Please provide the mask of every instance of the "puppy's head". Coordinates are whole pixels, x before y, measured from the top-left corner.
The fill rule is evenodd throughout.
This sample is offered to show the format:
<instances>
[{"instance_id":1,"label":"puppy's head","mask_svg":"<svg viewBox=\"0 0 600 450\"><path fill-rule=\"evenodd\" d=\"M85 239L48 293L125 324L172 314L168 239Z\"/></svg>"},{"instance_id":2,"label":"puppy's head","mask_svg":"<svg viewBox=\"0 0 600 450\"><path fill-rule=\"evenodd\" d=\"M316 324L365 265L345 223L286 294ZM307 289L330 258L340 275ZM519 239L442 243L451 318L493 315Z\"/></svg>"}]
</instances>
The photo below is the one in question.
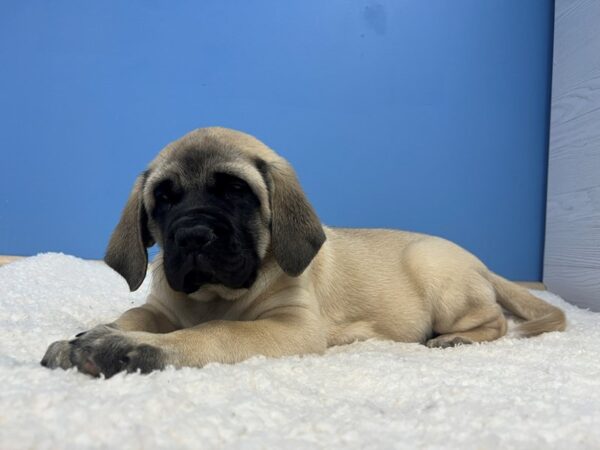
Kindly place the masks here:
<instances>
[{"instance_id":1,"label":"puppy's head","mask_svg":"<svg viewBox=\"0 0 600 450\"><path fill-rule=\"evenodd\" d=\"M171 289L191 294L207 284L220 285L232 289L243 289L252 286L265 258L270 254L288 275L297 276L305 270L325 240L323 229L313 209L302 191L295 174L287 162L255 138L240 132L219 128L207 128L194 131L167 146L136 181L119 222L111 237L105 257L106 263L122 275L133 291L138 288L145 277L148 260L146 248L156 243L162 248L164 273Z\"/></svg>"}]
</instances>

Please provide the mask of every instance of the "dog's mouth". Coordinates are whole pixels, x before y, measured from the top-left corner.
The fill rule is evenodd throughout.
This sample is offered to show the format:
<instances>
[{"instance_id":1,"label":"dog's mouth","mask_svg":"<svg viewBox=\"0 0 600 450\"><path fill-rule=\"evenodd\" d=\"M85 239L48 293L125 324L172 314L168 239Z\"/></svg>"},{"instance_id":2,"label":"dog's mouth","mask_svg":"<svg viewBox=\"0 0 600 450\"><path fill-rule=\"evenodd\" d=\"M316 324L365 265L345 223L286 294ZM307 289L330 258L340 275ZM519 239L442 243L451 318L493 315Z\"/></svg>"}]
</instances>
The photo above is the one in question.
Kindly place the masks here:
<instances>
[{"instance_id":1,"label":"dog's mouth","mask_svg":"<svg viewBox=\"0 0 600 450\"><path fill-rule=\"evenodd\" d=\"M192 271L184 275L181 290L183 293L188 294L195 292L201 288L208 281L203 281L203 278L208 279L204 277L204 274L199 274Z\"/></svg>"},{"instance_id":2,"label":"dog's mouth","mask_svg":"<svg viewBox=\"0 0 600 450\"><path fill-rule=\"evenodd\" d=\"M171 257L166 259L163 266L167 281L173 290L189 294L196 292L205 285L221 285L230 289L249 288L254 282L256 278L256 268L251 259L239 253L228 255L220 253L217 261L212 261L214 255L204 254Z\"/></svg>"},{"instance_id":3,"label":"dog's mouth","mask_svg":"<svg viewBox=\"0 0 600 450\"><path fill-rule=\"evenodd\" d=\"M169 257L170 252L166 251L166 260L164 265L166 277L169 284L174 290L188 294L192 293L200 289L203 285L217 282L217 275L216 271L206 258L206 256L196 252L192 254L183 255L176 252L174 256Z\"/></svg>"},{"instance_id":4,"label":"dog's mouth","mask_svg":"<svg viewBox=\"0 0 600 450\"><path fill-rule=\"evenodd\" d=\"M229 289L237 290L238 289L246 289L250 288L255 278L251 276L242 282L226 282L226 283L218 281L209 275L205 277L205 274L189 273L184 276L183 284L181 290L181 292L189 295L197 291L206 285L212 284L213 285L221 285Z\"/></svg>"}]
</instances>

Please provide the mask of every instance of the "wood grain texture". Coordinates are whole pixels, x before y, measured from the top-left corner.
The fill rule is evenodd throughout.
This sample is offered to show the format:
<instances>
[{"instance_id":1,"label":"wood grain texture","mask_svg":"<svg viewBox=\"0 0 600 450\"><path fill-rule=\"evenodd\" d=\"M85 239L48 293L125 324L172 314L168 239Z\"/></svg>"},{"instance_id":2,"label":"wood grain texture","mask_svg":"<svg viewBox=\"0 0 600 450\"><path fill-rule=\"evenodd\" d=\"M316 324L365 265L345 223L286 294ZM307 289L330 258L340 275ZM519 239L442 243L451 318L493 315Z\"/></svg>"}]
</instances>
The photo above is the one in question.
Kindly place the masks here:
<instances>
[{"instance_id":1,"label":"wood grain texture","mask_svg":"<svg viewBox=\"0 0 600 450\"><path fill-rule=\"evenodd\" d=\"M544 265L544 282L547 287L571 302L600 312L600 0L556 0L551 116L546 233Z\"/></svg>"}]
</instances>

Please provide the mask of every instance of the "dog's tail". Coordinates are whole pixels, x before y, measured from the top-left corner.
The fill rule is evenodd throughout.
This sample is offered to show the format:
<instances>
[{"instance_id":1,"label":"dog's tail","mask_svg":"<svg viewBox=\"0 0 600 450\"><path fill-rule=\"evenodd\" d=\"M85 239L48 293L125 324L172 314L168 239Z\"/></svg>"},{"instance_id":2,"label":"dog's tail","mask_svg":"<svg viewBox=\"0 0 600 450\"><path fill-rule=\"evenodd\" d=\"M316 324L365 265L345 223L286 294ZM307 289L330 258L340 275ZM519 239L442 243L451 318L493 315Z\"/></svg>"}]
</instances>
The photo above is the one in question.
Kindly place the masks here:
<instances>
[{"instance_id":1,"label":"dog's tail","mask_svg":"<svg viewBox=\"0 0 600 450\"><path fill-rule=\"evenodd\" d=\"M558 331L564 331L566 327L566 318L564 312L560 309L546 302L531 294L527 289L505 279L493 273L489 272L488 279L492 284L496 292L497 300L500 305L510 312L521 318L527 320L518 326L516 330L518 334L525 337L534 336L545 332Z\"/></svg>"}]
</instances>

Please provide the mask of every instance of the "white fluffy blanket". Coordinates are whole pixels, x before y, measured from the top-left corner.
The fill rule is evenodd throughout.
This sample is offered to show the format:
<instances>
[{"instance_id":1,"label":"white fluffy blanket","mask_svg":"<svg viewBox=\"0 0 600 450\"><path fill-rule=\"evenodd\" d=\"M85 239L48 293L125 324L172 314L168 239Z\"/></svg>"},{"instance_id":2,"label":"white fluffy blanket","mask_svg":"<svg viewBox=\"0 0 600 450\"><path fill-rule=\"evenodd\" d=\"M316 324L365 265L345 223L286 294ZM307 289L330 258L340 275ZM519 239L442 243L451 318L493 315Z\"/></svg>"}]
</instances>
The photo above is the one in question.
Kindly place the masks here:
<instances>
[{"instance_id":1,"label":"white fluffy blanket","mask_svg":"<svg viewBox=\"0 0 600 450\"><path fill-rule=\"evenodd\" d=\"M248 448L292 449L297 448L454 448L467 449L522 448L600 448L600 315L576 308L548 292L533 292L568 312L568 331L527 339L506 338L490 343L447 349L429 349L421 345L370 341L330 349L325 355L276 359L257 357L236 365L211 364L202 369L169 370L144 376L119 374L108 380L90 378L74 371L48 370L38 364L48 344L114 318L129 307L142 303L148 284L131 295L122 279L103 264L57 254L44 254L0 267L0 449L63 448L191 448L195 449Z\"/></svg>"}]
</instances>

